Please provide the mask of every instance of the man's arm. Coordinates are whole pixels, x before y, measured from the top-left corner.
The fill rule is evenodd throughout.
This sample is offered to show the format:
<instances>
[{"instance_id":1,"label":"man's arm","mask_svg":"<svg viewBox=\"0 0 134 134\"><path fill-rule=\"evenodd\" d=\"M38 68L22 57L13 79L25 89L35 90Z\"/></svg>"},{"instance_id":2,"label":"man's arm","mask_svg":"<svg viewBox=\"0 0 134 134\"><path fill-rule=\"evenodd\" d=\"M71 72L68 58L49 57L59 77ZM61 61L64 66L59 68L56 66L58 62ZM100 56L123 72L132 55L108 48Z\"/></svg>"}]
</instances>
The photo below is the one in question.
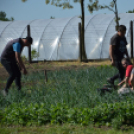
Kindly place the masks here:
<instances>
[{"instance_id":1,"label":"man's arm","mask_svg":"<svg viewBox=\"0 0 134 134\"><path fill-rule=\"evenodd\" d=\"M125 55L126 53L127 58L129 58L128 52L126 47Z\"/></svg>"},{"instance_id":2,"label":"man's arm","mask_svg":"<svg viewBox=\"0 0 134 134\"><path fill-rule=\"evenodd\" d=\"M129 77L126 77L125 80L125 87L129 86L128 85L128 83Z\"/></svg>"},{"instance_id":3,"label":"man's arm","mask_svg":"<svg viewBox=\"0 0 134 134\"><path fill-rule=\"evenodd\" d=\"M16 52L15 53L15 57L20 67L24 74L27 74L26 68L25 67L20 56L20 53Z\"/></svg>"},{"instance_id":4,"label":"man's arm","mask_svg":"<svg viewBox=\"0 0 134 134\"><path fill-rule=\"evenodd\" d=\"M118 86L120 86L125 83L124 87L127 87L128 85L128 83L129 77L126 77L125 79L118 84Z\"/></svg>"},{"instance_id":5,"label":"man's arm","mask_svg":"<svg viewBox=\"0 0 134 134\"><path fill-rule=\"evenodd\" d=\"M121 86L124 82L125 84L125 79L119 83L118 86Z\"/></svg>"},{"instance_id":6,"label":"man's arm","mask_svg":"<svg viewBox=\"0 0 134 134\"><path fill-rule=\"evenodd\" d=\"M109 54L112 61L112 65L114 65L114 60L113 55L114 57L113 53L115 46L114 45L110 45L109 50Z\"/></svg>"}]
</instances>

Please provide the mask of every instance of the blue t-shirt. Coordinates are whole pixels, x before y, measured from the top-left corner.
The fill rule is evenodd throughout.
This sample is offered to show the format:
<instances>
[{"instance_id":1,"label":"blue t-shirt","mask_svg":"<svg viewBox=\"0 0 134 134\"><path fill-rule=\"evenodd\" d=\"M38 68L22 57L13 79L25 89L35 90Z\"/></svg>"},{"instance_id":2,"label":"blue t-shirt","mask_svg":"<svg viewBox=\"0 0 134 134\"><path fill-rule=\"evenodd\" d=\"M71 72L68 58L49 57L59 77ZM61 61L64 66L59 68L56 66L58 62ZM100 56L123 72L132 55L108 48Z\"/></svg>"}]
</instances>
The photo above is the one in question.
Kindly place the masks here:
<instances>
[{"instance_id":1,"label":"blue t-shirt","mask_svg":"<svg viewBox=\"0 0 134 134\"><path fill-rule=\"evenodd\" d=\"M21 44L17 42L18 43L14 43L13 46L13 51L20 53L21 51Z\"/></svg>"}]
</instances>

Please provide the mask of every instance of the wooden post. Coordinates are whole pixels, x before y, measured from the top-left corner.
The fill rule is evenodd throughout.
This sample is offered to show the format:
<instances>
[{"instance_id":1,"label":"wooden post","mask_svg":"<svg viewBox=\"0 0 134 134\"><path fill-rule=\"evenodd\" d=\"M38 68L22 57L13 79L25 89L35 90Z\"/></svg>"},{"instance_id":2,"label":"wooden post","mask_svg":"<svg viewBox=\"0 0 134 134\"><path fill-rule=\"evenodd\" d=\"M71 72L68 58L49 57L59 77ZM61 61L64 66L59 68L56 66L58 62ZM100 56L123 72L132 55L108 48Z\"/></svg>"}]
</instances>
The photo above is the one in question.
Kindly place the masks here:
<instances>
[{"instance_id":1,"label":"wooden post","mask_svg":"<svg viewBox=\"0 0 134 134\"><path fill-rule=\"evenodd\" d=\"M48 82L47 71L47 70L44 71L45 77L45 82Z\"/></svg>"},{"instance_id":2,"label":"wooden post","mask_svg":"<svg viewBox=\"0 0 134 134\"><path fill-rule=\"evenodd\" d=\"M79 23L78 26L78 34L79 46L79 61L82 62L82 42L81 29L81 23Z\"/></svg>"},{"instance_id":3,"label":"wooden post","mask_svg":"<svg viewBox=\"0 0 134 134\"><path fill-rule=\"evenodd\" d=\"M29 63L31 63L32 62L31 57L31 46L29 46L28 49L28 55ZM27 36L30 37L31 37L30 26L31 25L27 25Z\"/></svg>"},{"instance_id":4,"label":"wooden post","mask_svg":"<svg viewBox=\"0 0 134 134\"><path fill-rule=\"evenodd\" d=\"M130 38L131 50L131 57L133 60L133 21L130 21Z\"/></svg>"}]
</instances>

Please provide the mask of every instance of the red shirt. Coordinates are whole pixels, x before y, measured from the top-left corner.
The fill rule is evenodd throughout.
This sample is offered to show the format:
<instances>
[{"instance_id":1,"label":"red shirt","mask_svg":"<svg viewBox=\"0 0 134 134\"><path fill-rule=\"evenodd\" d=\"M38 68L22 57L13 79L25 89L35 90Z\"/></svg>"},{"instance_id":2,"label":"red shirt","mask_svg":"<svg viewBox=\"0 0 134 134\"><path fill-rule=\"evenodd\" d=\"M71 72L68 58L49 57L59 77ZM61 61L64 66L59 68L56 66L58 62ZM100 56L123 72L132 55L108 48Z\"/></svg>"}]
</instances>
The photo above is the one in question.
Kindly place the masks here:
<instances>
[{"instance_id":1,"label":"red shirt","mask_svg":"<svg viewBox=\"0 0 134 134\"><path fill-rule=\"evenodd\" d=\"M130 77L132 69L133 69L133 65L128 65L126 69L126 77ZM128 80L129 87L130 86L132 86L130 80Z\"/></svg>"}]
</instances>

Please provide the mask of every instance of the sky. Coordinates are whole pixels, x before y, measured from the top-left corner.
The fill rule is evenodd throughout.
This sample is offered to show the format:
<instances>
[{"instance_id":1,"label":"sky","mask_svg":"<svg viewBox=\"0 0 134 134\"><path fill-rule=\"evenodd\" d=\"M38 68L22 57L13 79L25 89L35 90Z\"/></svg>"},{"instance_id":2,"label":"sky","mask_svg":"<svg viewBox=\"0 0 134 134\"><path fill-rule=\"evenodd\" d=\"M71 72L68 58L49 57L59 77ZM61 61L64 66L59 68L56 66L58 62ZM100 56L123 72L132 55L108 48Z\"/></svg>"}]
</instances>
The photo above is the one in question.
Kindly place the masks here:
<instances>
[{"instance_id":1,"label":"sky","mask_svg":"<svg viewBox=\"0 0 134 134\"><path fill-rule=\"evenodd\" d=\"M47 5L45 4L45 0L28 0L28 1L24 3L20 0L0 0L0 11L4 11L7 15L7 18L11 18L12 17L16 20L27 20L44 19L48 19L52 16L56 18L65 18L77 16L80 16L81 14L80 4L73 4L74 8L72 9L64 9L57 7L56 7L52 5ZM117 0L117 4L119 12L120 13L125 13L129 10L133 10L134 8L134 0ZM113 14L113 12L112 12L107 9L103 10L96 11L92 14L94 15L95 14L105 14L103 13L109 14ZM85 0L85 14L86 16L91 15L87 8L88 2L90 0ZM107 5L112 1L110 0L99 0L99 3L102 5ZM73 0L68 0L72 3Z\"/></svg>"}]
</instances>

